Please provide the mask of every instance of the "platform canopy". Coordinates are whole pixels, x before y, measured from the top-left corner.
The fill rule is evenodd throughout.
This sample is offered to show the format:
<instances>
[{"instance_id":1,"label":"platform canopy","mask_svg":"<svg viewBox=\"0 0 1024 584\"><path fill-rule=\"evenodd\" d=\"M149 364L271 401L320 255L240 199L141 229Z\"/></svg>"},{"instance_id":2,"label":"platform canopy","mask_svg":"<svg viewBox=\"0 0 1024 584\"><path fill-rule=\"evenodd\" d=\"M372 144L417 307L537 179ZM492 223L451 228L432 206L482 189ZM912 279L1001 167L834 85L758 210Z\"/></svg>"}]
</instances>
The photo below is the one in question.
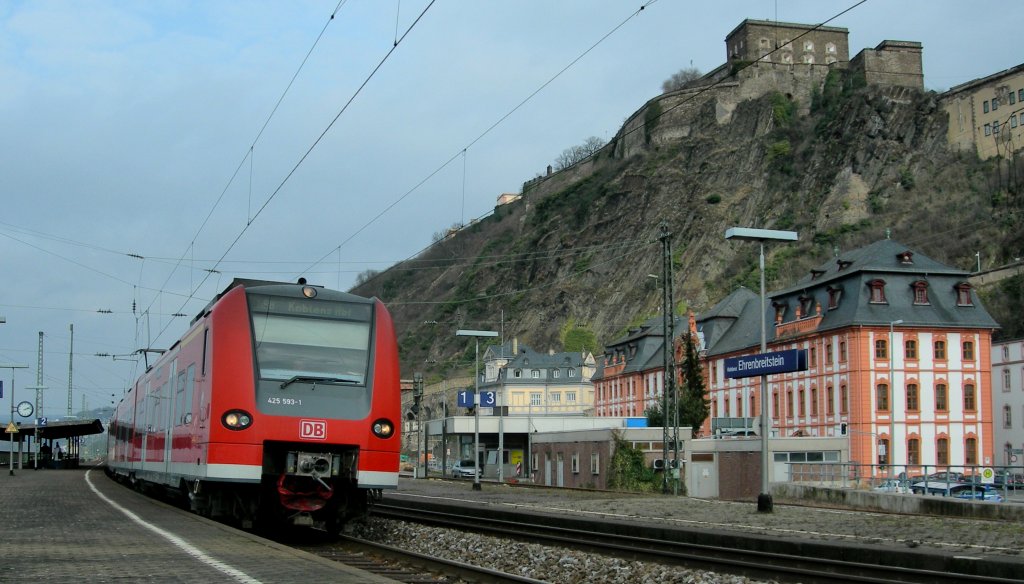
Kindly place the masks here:
<instances>
[{"instance_id":1,"label":"platform canopy","mask_svg":"<svg viewBox=\"0 0 1024 584\"><path fill-rule=\"evenodd\" d=\"M67 419L55 421L49 421L44 425L22 423L17 425L18 433L0 432L0 439L7 441L19 439L24 440L26 436L36 436L47 439L62 439L103 433L104 429L99 419ZM0 428L7 428L9 424L0 424Z\"/></svg>"}]
</instances>

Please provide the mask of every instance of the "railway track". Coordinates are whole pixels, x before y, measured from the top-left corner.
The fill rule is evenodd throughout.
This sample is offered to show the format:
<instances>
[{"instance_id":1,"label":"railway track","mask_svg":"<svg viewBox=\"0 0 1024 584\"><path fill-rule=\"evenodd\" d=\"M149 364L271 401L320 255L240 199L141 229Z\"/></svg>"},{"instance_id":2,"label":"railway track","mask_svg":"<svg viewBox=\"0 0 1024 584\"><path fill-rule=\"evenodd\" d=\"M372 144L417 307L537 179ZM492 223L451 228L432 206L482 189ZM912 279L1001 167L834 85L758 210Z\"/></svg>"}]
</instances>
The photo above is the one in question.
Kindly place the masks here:
<instances>
[{"instance_id":1,"label":"railway track","mask_svg":"<svg viewBox=\"0 0 1024 584\"><path fill-rule=\"evenodd\" d=\"M338 541L316 545L299 545L295 547L323 558L332 560L407 584L433 584L440 581L451 582L452 577L458 581L473 582L531 584L544 584L543 581L523 577L467 563L430 556L375 542L348 536L340 536Z\"/></svg>"},{"instance_id":2,"label":"railway track","mask_svg":"<svg viewBox=\"0 0 1024 584\"><path fill-rule=\"evenodd\" d=\"M650 537L627 535L543 524L532 520L529 515L516 516L515 520L490 518L464 514L453 510L423 509L408 506L383 503L374 507L374 516L480 533L562 547L567 547L648 562L743 575L751 578L770 579L808 584L820 582L841 583L927 583L931 584L964 583L1009 584L1021 580L963 573L838 560L810 555L784 554L667 540L656 536L653 530Z\"/></svg>"}]
</instances>

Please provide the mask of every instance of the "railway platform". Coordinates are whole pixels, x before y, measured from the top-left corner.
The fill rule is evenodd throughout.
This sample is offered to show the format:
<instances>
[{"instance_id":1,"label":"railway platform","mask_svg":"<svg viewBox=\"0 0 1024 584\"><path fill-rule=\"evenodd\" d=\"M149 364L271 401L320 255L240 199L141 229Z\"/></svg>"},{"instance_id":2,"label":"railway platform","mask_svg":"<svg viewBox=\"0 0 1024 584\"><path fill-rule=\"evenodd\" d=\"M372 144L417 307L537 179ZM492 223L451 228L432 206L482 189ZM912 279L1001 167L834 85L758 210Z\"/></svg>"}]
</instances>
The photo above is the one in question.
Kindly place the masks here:
<instances>
[{"instance_id":1,"label":"railway platform","mask_svg":"<svg viewBox=\"0 0 1024 584\"><path fill-rule=\"evenodd\" d=\"M283 583L300 581L341 583L352 582L389 582L393 580L300 551L184 511L138 493L107 478L101 467L60 470L20 470L11 475L0 475L0 582L203 582Z\"/></svg>"}]
</instances>

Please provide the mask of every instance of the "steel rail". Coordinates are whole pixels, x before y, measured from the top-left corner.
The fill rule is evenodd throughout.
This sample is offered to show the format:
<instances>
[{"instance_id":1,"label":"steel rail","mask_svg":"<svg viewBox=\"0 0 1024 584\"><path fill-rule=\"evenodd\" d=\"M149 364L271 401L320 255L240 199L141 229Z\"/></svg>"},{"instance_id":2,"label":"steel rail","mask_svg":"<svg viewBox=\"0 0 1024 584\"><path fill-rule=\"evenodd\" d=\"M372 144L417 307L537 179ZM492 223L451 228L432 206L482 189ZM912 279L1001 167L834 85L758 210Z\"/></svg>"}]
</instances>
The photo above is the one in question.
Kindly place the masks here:
<instances>
[{"instance_id":1,"label":"steel rail","mask_svg":"<svg viewBox=\"0 0 1024 584\"><path fill-rule=\"evenodd\" d=\"M512 583L517 584L545 584L544 581L529 578L463 562L420 553L385 544L341 534L336 541L329 544L314 546L305 545L296 547L305 551L326 559L330 559L374 573L386 576L400 582L432 582L437 581L432 577L424 579L422 574L405 569L387 565L370 557L356 557L355 553L366 551L389 559L398 563L402 566L414 566L423 572L438 573L467 580L500 584Z\"/></svg>"},{"instance_id":2,"label":"steel rail","mask_svg":"<svg viewBox=\"0 0 1024 584\"><path fill-rule=\"evenodd\" d=\"M740 574L751 577L848 584L890 584L895 582L919 584L1004 584L1019 583L1019 580L878 564L845 561L827 558L777 553L590 531L532 523L529 516L523 516L516 521L500 520L440 511L417 509L379 502L374 508L373 516L436 525L466 531L483 532L511 538L550 543L661 563Z\"/></svg>"}]
</instances>

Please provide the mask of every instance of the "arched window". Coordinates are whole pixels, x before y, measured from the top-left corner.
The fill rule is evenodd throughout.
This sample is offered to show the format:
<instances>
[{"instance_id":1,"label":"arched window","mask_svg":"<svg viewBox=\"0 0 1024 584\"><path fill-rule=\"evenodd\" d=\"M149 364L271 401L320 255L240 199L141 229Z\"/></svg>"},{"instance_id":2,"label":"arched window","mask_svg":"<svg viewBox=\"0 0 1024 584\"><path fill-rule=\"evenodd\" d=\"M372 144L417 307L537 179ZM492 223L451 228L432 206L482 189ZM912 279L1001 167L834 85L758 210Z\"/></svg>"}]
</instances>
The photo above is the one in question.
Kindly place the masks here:
<instances>
[{"instance_id":1,"label":"arched window","mask_svg":"<svg viewBox=\"0 0 1024 584\"><path fill-rule=\"evenodd\" d=\"M946 344L944 340L936 340L934 343L934 358L937 360L946 360Z\"/></svg>"},{"instance_id":2,"label":"arched window","mask_svg":"<svg viewBox=\"0 0 1024 584\"><path fill-rule=\"evenodd\" d=\"M909 360L917 360L917 343L915 339L909 339L905 341L905 358Z\"/></svg>"},{"instance_id":3,"label":"arched window","mask_svg":"<svg viewBox=\"0 0 1024 584\"><path fill-rule=\"evenodd\" d=\"M976 409L976 405L975 386L970 383L964 384L964 410L968 412L974 412Z\"/></svg>"},{"instance_id":4,"label":"arched window","mask_svg":"<svg viewBox=\"0 0 1024 584\"><path fill-rule=\"evenodd\" d=\"M948 393L946 384L942 383L937 383L935 387L935 409L938 411L948 411Z\"/></svg>"},{"instance_id":5,"label":"arched window","mask_svg":"<svg viewBox=\"0 0 1024 584\"><path fill-rule=\"evenodd\" d=\"M974 345L973 341L964 341L962 344L962 357L964 361L974 361Z\"/></svg>"},{"instance_id":6,"label":"arched window","mask_svg":"<svg viewBox=\"0 0 1024 584\"><path fill-rule=\"evenodd\" d=\"M883 304L887 302L885 294L885 281L880 279L875 279L868 282L867 284L870 288L870 303L879 303Z\"/></svg>"},{"instance_id":7,"label":"arched window","mask_svg":"<svg viewBox=\"0 0 1024 584\"><path fill-rule=\"evenodd\" d=\"M907 442L907 463L910 465L920 465L920 441L916 438L910 438Z\"/></svg>"},{"instance_id":8,"label":"arched window","mask_svg":"<svg viewBox=\"0 0 1024 584\"><path fill-rule=\"evenodd\" d=\"M977 465L977 439L973 437L970 437L965 440L965 465Z\"/></svg>"},{"instance_id":9,"label":"arched window","mask_svg":"<svg viewBox=\"0 0 1024 584\"><path fill-rule=\"evenodd\" d=\"M879 383L876 387L876 395L877 411L889 411L889 386L885 383Z\"/></svg>"},{"instance_id":10,"label":"arched window","mask_svg":"<svg viewBox=\"0 0 1024 584\"><path fill-rule=\"evenodd\" d=\"M919 411L919 400L918 385L915 383L909 383L906 388L906 409L909 411Z\"/></svg>"},{"instance_id":11,"label":"arched window","mask_svg":"<svg viewBox=\"0 0 1024 584\"><path fill-rule=\"evenodd\" d=\"M1010 405L1004 405L1003 410L1003 422L1004 428L1008 429L1012 429L1012 410Z\"/></svg>"},{"instance_id":12,"label":"arched window","mask_svg":"<svg viewBox=\"0 0 1024 584\"><path fill-rule=\"evenodd\" d=\"M971 293L972 286L966 282L962 282L954 286L956 291L957 299L957 306L972 306L973 304Z\"/></svg>"},{"instance_id":13,"label":"arched window","mask_svg":"<svg viewBox=\"0 0 1024 584\"><path fill-rule=\"evenodd\" d=\"M913 303L917 305L925 305L929 304L928 291L928 281L920 280L914 282L912 285L914 297Z\"/></svg>"},{"instance_id":14,"label":"arched window","mask_svg":"<svg viewBox=\"0 0 1024 584\"><path fill-rule=\"evenodd\" d=\"M941 437L936 440L936 463L939 465L949 465L949 447L948 438Z\"/></svg>"},{"instance_id":15,"label":"arched window","mask_svg":"<svg viewBox=\"0 0 1024 584\"><path fill-rule=\"evenodd\" d=\"M888 344L886 339L880 339L875 340L875 355L876 359L888 359Z\"/></svg>"}]
</instances>

